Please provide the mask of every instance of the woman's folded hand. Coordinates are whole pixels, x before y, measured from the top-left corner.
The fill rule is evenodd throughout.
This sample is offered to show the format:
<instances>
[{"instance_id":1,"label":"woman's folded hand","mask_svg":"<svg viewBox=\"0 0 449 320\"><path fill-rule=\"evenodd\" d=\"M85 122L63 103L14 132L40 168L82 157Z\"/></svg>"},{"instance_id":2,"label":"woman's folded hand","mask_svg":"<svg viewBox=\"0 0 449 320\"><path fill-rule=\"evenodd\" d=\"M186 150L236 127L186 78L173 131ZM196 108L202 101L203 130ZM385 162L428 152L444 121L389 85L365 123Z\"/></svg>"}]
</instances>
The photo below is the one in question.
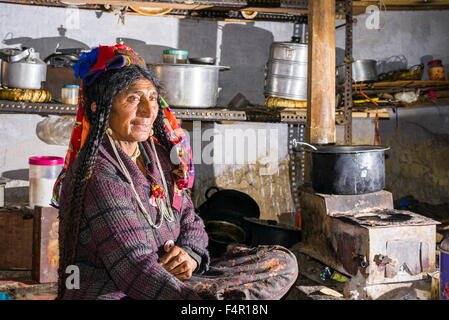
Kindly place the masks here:
<instances>
[{"instance_id":1,"label":"woman's folded hand","mask_svg":"<svg viewBox=\"0 0 449 320\"><path fill-rule=\"evenodd\" d=\"M185 280L189 279L192 275L193 271L197 268L197 261L191 257L188 253L178 246L174 246L170 251L160 258L160 264L170 273L180 280Z\"/></svg>"}]
</instances>

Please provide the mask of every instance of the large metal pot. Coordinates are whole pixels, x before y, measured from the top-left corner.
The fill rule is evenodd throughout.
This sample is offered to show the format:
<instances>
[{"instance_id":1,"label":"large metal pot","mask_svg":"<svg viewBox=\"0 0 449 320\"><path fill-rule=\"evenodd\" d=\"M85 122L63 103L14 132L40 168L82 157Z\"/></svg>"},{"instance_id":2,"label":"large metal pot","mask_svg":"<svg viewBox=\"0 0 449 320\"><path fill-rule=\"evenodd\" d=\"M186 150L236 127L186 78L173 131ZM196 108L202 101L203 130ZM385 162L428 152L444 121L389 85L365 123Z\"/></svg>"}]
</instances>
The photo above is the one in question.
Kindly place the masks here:
<instances>
[{"instance_id":1,"label":"large metal pot","mask_svg":"<svg viewBox=\"0 0 449 320\"><path fill-rule=\"evenodd\" d=\"M10 88L33 89L42 89L42 82L45 82L46 78L47 65L40 59L39 54L33 50L33 47L25 50L15 49L4 49L0 50L0 58L2 59L1 68L1 82L3 86Z\"/></svg>"},{"instance_id":2,"label":"large metal pot","mask_svg":"<svg viewBox=\"0 0 449 320\"><path fill-rule=\"evenodd\" d=\"M245 229L245 224L244 217L253 217L258 218L260 215L260 209L256 201L252 197L247 194L237 190L225 189L220 190L218 187L213 186L207 189L205 193L206 201L199 206L198 212L202 219L206 221L211 220L221 220L231 222ZM212 190L216 191L210 195Z\"/></svg>"},{"instance_id":3,"label":"large metal pot","mask_svg":"<svg viewBox=\"0 0 449 320\"><path fill-rule=\"evenodd\" d=\"M289 248L295 244L301 241L301 229L278 222L274 220L266 220L254 218L246 218L245 219L250 227L251 245L255 246L262 245L280 245Z\"/></svg>"},{"instance_id":4,"label":"large metal pot","mask_svg":"<svg viewBox=\"0 0 449 320\"><path fill-rule=\"evenodd\" d=\"M366 82L377 81L378 78L376 66L377 62L376 60L363 59L365 60L357 60L352 63L352 77L355 82L362 82L362 81ZM344 64L337 66L336 73L336 80L337 84L342 84L345 80L345 65Z\"/></svg>"},{"instance_id":5,"label":"large metal pot","mask_svg":"<svg viewBox=\"0 0 449 320\"><path fill-rule=\"evenodd\" d=\"M278 97L288 99L303 101L307 100L307 85L308 55L308 48L307 44L303 44L291 42L273 42L270 48L270 56L267 67L265 82L265 96L270 97Z\"/></svg>"},{"instance_id":6,"label":"large metal pot","mask_svg":"<svg viewBox=\"0 0 449 320\"><path fill-rule=\"evenodd\" d=\"M213 65L187 64L151 64L156 76L163 86L166 93L164 97L168 104L172 106L191 108L207 108L216 106L218 95L218 83L219 71L231 69L230 67Z\"/></svg>"},{"instance_id":7,"label":"large metal pot","mask_svg":"<svg viewBox=\"0 0 449 320\"><path fill-rule=\"evenodd\" d=\"M385 188L385 152L390 147L382 146L358 145L351 146L339 145L329 145L327 146L317 146L311 151L311 175L313 190L318 193L346 195L355 195L369 193L379 191Z\"/></svg>"}]
</instances>

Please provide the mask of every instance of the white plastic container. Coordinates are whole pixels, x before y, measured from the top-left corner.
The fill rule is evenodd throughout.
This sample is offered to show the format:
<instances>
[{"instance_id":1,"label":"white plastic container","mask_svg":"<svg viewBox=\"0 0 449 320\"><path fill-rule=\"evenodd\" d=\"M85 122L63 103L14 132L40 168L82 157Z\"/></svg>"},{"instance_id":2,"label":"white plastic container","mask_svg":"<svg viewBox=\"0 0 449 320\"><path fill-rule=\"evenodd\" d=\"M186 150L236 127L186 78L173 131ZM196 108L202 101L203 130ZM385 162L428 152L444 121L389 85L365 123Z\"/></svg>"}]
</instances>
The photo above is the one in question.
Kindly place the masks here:
<instances>
[{"instance_id":1,"label":"white plastic container","mask_svg":"<svg viewBox=\"0 0 449 320\"><path fill-rule=\"evenodd\" d=\"M30 165L29 172L29 199L31 210L36 206L46 207L50 207L53 191L53 187L58 176L63 167L64 159L60 157L48 156L42 156L38 157L29 157L29 164Z\"/></svg>"}]
</instances>

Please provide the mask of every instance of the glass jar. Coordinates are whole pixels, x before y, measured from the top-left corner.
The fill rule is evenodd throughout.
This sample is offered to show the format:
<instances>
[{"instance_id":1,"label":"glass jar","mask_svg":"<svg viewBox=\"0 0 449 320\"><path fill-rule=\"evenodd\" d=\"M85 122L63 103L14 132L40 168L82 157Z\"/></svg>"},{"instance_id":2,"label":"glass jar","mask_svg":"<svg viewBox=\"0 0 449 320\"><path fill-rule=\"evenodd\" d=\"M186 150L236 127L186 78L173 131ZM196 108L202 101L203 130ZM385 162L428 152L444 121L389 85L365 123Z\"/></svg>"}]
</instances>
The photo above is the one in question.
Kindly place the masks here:
<instances>
[{"instance_id":1,"label":"glass jar","mask_svg":"<svg viewBox=\"0 0 449 320\"><path fill-rule=\"evenodd\" d=\"M78 104L79 89L79 85L64 85L61 90L61 97L62 103L66 104L70 104L74 105Z\"/></svg>"},{"instance_id":2,"label":"glass jar","mask_svg":"<svg viewBox=\"0 0 449 320\"><path fill-rule=\"evenodd\" d=\"M31 210L36 206L49 207L50 205L53 193L53 187L59 174L63 168L64 159L60 157L48 156L37 156L29 158L29 199Z\"/></svg>"},{"instance_id":3,"label":"glass jar","mask_svg":"<svg viewBox=\"0 0 449 320\"><path fill-rule=\"evenodd\" d=\"M433 61L429 61L428 64L429 70L428 68L429 75L429 79L432 80L437 80L437 81L441 80L445 80L444 68L441 60L431 60Z\"/></svg>"},{"instance_id":4,"label":"glass jar","mask_svg":"<svg viewBox=\"0 0 449 320\"><path fill-rule=\"evenodd\" d=\"M164 50L163 53L163 61L164 63L177 64L186 64L188 60L188 56L189 52L188 51L180 50Z\"/></svg>"}]
</instances>

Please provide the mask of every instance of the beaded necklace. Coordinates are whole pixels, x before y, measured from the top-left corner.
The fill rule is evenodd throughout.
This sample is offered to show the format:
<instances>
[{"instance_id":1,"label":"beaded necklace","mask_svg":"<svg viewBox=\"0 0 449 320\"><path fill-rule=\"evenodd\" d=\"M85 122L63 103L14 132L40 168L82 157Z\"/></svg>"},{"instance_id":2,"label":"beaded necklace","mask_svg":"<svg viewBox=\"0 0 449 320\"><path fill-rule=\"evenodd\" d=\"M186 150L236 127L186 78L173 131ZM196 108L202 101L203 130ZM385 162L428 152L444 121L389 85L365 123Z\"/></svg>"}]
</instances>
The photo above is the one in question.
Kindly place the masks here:
<instances>
[{"instance_id":1,"label":"beaded necklace","mask_svg":"<svg viewBox=\"0 0 449 320\"><path fill-rule=\"evenodd\" d=\"M166 182L155 147L153 139L150 138L150 143L155 156L157 167L160 173L164 189L157 185L152 188L152 198L159 209L161 216L158 223L154 223L149 214L145 208L136 190L131 177L118 152L113 139L112 138L112 131L109 127L106 131L108 137L116 157L125 175L128 180L135 195L137 203L143 214L150 226L157 229L161 226L164 219L170 222L174 222L174 215L170 204L166 205L169 200L167 192L168 188Z\"/></svg>"}]
</instances>

